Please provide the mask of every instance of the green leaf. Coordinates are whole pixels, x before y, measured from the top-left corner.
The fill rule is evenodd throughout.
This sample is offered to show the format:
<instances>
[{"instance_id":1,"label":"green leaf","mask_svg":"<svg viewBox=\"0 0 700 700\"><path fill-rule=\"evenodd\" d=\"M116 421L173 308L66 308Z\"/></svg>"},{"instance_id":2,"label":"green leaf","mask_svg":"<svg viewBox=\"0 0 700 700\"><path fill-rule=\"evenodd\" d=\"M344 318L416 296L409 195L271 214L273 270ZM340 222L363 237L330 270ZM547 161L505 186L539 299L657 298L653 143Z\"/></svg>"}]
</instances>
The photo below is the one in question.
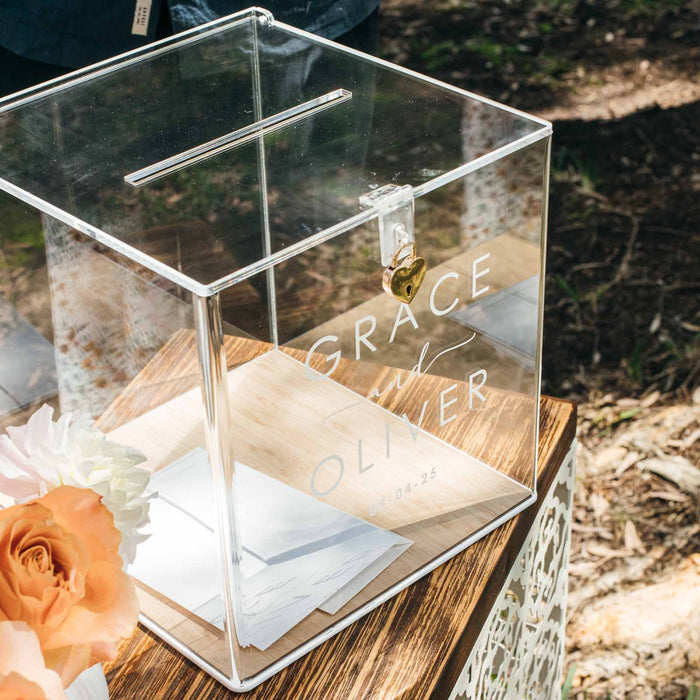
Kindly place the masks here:
<instances>
[{"instance_id":1,"label":"green leaf","mask_svg":"<svg viewBox=\"0 0 700 700\"><path fill-rule=\"evenodd\" d=\"M567 700L571 691L573 683L576 666L574 663L569 669L566 678L562 687L562 700Z\"/></svg>"}]
</instances>

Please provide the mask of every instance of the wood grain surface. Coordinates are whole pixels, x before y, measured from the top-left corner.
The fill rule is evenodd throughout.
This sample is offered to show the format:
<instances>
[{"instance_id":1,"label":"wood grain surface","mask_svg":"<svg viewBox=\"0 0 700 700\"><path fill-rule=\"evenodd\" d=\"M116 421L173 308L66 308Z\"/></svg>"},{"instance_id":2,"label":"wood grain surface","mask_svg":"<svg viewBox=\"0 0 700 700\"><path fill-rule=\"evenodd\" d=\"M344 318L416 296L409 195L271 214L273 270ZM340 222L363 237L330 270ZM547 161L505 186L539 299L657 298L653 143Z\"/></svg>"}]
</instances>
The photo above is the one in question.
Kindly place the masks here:
<instances>
[{"instance_id":1,"label":"wood grain surface","mask_svg":"<svg viewBox=\"0 0 700 700\"><path fill-rule=\"evenodd\" d=\"M531 496L529 489L510 478L532 467L532 444L527 425L533 426L534 401L520 394L493 390L488 396L489 411L468 412L467 385L434 375L416 376L404 371L401 391L388 390L376 401L367 401L346 386L360 385L371 375L355 361L344 361L339 367L344 384L307 373L299 350L279 351L259 341L226 336L226 348L236 368L229 372L230 444L236 460L302 493L310 492L310 476L327 455L339 454L346 465L337 487L316 498L344 512L411 540L410 547L333 615L315 610L264 651L251 645L239 649L236 665L241 678L250 678L429 563ZM139 447L149 456L144 468L158 472L205 442L200 388L195 387L109 431L108 437L116 442ZM137 581L141 613L226 674L231 672L229 645L224 632ZM500 447L508 447L509 459L497 463L506 475L472 457L472 450L482 443L496 406L516 428L497 432ZM191 336L180 332L159 354L158 363L176 366L183 348L192 342ZM440 392L451 388L456 408L453 420L440 424ZM150 385L151 367L144 370L126 396L140 397L140 389ZM175 552L180 545L178 535L158 532L162 545ZM133 412L128 400L119 400L112 410L123 416ZM395 374L400 370L373 364L374 377ZM357 467L359 443L366 463L375 465L362 472ZM412 484L405 497L393 499L397 487L405 487ZM158 400L163 396L163 382L157 381L158 392L146 394ZM381 509L372 508L380 496L392 499ZM262 349L267 351L240 365L240 359ZM387 428L391 436L390 459L385 455ZM420 430L408 427L401 415L407 415ZM328 487L319 476L318 484L324 492ZM331 487L338 472L329 474Z\"/></svg>"},{"instance_id":2,"label":"wood grain surface","mask_svg":"<svg viewBox=\"0 0 700 700\"><path fill-rule=\"evenodd\" d=\"M445 698L462 667L534 517L534 506L509 522L262 685L247 695L252 698L322 698L352 700L359 698ZM123 647L117 660L107 667L111 699L203 698L222 699L233 695L153 635L140 627ZM169 346L178 356L157 357L145 371L148 386L157 387L155 391L128 391L101 417L100 428L111 430L176 396L197 383L195 349L185 334ZM544 494L562 462L575 431L575 406L545 397L541 400L538 492ZM342 370L352 374L352 388L366 395L381 374L382 368L355 364ZM233 341L227 345L228 367L261 353L257 343ZM477 450L480 460L488 455L490 440L485 440ZM521 459L511 460L513 471L522 470ZM497 428L498 418L490 417L490 428ZM391 405L396 397L387 396L384 400ZM513 398L503 420L513 408ZM134 382L145 382L143 375Z\"/></svg>"}]
</instances>

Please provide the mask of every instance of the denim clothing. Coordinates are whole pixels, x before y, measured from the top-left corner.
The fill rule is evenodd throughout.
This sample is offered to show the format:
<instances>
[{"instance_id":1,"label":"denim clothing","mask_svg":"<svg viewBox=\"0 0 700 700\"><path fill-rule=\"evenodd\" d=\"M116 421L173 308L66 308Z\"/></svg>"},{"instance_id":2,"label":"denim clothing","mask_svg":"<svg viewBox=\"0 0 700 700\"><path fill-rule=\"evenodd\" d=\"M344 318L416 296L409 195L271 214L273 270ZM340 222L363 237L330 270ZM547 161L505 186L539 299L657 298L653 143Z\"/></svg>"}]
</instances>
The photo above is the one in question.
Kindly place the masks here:
<instances>
[{"instance_id":1,"label":"denim clothing","mask_svg":"<svg viewBox=\"0 0 700 700\"><path fill-rule=\"evenodd\" d=\"M378 6L379 0L217 0L151 0L147 32L145 36L133 34L131 29L138 0L0 0L0 47L21 57L42 64L71 68L82 67L151 42L158 37L164 20L172 26L172 31L179 32L257 4L270 10L276 19L331 39L338 38L365 20ZM138 4L147 5L149 0L141 0Z\"/></svg>"}]
</instances>

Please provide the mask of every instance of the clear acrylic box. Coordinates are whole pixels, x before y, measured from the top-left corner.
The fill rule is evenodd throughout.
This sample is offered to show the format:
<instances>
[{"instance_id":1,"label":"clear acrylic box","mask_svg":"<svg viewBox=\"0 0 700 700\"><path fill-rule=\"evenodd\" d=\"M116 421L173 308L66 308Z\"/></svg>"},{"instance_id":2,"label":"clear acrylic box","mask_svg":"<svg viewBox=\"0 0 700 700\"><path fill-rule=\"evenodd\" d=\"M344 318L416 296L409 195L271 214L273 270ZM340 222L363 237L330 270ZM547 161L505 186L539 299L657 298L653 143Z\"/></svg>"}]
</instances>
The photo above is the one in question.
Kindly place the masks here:
<instances>
[{"instance_id":1,"label":"clear acrylic box","mask_svg":"<svg viewBox=\"0 0 700 700\"><path fill-rule=\"evenodd\" d=\"M113 439L144 451L152 474L151 532L132 565L145 624L232 690L249 690L534 502L550 127L549 123L279 23L267 11L251 9L0 100L0 189L42 212L60 409L88 412Z\"/></svg>"}]
</instances>

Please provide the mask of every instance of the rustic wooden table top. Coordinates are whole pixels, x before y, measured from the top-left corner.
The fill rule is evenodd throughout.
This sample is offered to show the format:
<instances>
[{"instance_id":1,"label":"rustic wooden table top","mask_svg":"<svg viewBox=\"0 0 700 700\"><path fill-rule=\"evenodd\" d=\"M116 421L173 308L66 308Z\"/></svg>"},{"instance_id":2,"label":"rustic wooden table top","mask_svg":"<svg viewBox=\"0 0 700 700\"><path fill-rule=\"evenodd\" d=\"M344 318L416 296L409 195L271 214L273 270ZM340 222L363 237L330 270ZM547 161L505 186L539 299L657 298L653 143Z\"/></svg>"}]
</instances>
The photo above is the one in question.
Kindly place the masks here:
<instances>
[{"instance_id":1,"label":"rustic wooden table top","mask_svg":"<svg viewBox=\"0 0 700 700\"><path fill-rule=\"evenodd\" d=\"M539 507L564 459L575 433L576 407L570 403L543 396L541 401L539 445L538 503L502 526L266 682L245 696L252 700L293 699L352 700L363 698L379 700L445 698L455 683L533 521ZM235 696L140 625L130 640L122 645L118 658L106 667L111 700L203 699L216 700Z\"/></svg>"}]
</instances>

